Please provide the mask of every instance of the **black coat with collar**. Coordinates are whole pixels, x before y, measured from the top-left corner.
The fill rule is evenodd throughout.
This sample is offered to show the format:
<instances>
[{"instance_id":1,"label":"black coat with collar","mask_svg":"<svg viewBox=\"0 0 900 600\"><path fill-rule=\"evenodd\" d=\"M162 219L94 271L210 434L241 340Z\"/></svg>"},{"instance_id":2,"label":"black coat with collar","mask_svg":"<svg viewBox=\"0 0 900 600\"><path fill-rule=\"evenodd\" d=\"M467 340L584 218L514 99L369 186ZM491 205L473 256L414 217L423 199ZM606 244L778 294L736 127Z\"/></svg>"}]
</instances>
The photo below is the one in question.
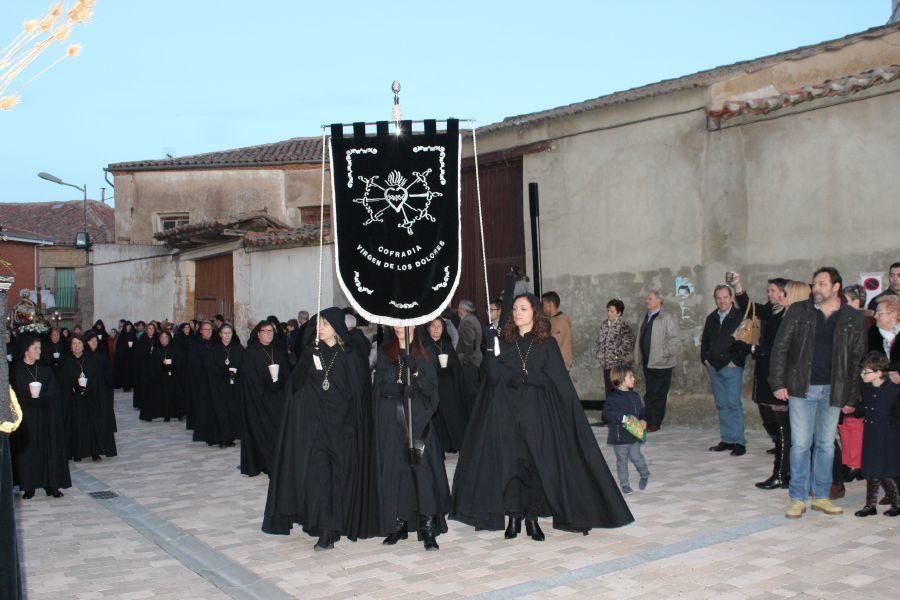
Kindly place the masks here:
<instances>
[{"instance_id":1,"label":"black coat with collar","mask_svg":"<svg viewBox=\"0 0 900 600\"><path fill-rule=\"evenodd\" d=\"M717 308L708 315L705 323L701 339L701 361L719 370L731 363L738 367L744 367L747 352L743 344L735 342L733 335L742 320L743 314L737 305L733 305L723 320L720 322Z\"/></svg>"}]
</instances>

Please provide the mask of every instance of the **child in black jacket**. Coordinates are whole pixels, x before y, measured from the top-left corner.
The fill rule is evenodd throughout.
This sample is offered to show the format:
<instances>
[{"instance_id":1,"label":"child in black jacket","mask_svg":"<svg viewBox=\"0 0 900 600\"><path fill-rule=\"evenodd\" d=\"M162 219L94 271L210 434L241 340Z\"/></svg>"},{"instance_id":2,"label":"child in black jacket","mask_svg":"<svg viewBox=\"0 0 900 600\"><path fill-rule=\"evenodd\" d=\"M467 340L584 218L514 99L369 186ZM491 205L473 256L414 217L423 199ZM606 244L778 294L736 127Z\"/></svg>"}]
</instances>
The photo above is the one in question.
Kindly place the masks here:
<instances>
[{"instance_id":1,"label":"child in black jacket","mask_svg":"<svg viewBox=\"0 0 900 600\"><path fill-rule=\"evenodd\" d=\"M900 416L897 409L900 404L900 385L894 384L887 378L889 366L884 354L872 351L863 362L861 377L866 384L860 405L856 409L857 416L864 416L864 427L862 457L862 475L867 479L866 505L854 514L860 518L877 514L876 504L879 487L883 487L891 507L884 514L891 517L900 516L900 501L896 479L900 474Z\"/></svg>"},{"instance_id":2,"label":"child in black jacket","mask_svg":"<svg viewBox=\"0 0 900 600\"><path fill-rule=\"evenodd\" d=\"M635 382L633 369L627 366L616 366L610 370L610 379L614 389L608 396L603 407L603 415L608 425L608 445L612 446L616 456L616 468L622 492L627 494L632 491L629 481L628 466L629 459L634 464L640 476L639 489L644 490L647 485L650 473L641 450L641 442L625 429L622 421L624 416L635 416L646 427L646 418L644 405L640 397L633 389Z\"/></svg>"}]
</instances>

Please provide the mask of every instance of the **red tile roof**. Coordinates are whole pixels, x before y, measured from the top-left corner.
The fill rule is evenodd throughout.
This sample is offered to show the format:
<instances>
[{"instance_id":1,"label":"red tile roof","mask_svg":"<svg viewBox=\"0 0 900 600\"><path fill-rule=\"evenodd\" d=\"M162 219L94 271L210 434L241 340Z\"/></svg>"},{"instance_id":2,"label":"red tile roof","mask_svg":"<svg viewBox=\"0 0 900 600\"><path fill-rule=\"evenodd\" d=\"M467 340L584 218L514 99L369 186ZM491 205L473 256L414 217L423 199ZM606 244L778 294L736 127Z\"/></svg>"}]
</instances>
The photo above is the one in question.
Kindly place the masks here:
<instances>
[{"instance_id":1,"label":"red tile roof","mask_svg":"<svg viewBox=\"0 0 900 600\"><path fill-rule=\"evenodd\" d=\"M164 241L171 246L183 246L200 245L200 240L212 242L221 237L229 230L242 234L248 231L261 232L280 231L289 230L288 225L267 215L262 211L254 211L220 219L191 223L154 234L155 240Z\"/></svg>"},{"instance_id":2,"label":"red tile roof","mask_svg":"<svg viewBox=\"0 0 900 600\"><path fill-rule=\"evenodd\" d=\"M42 238L53 240L57 245L73 245L76 233L84 229L84 204L81 199L72 201L54 202L0 203L0 224L10 229ZM115 209L99 201L87 200L87 227L92 243L115 243Z\"/></svg>"},{"instance_id":3,"label":"red tile roof","mask_svg":"<svg viewBox=\"0 0 900 600\"><path fill-rule=\"evenodd\" d=\"M322 137L298 137L283 141L222 151L158 160L148 160L110 164L105 170L112 172L150 170L176 170L198 168L220 168L248 166L269 166L320 162L322 157Z\"/></svg>"},{"instance_id":4,"label":"red tile roof","mask_svg":"<svg viewBox=\"0 0 900 600\"><path fill-rule=\"evenodd\" d=\"M900 30L900 23L892 23L836 39L794 49L751 60L743 61L702 71L677 78L666 80L555 108L506 118L502 121L482 127L477 130L479 134L515 127L525 126L547 120L576 114L595 109L618 104L622 104L643 99L710 85L739 73L756 71L785 61L801 59L828 51L837 50L865 40L880 38Z\"/></svg>"},{"instance_id":5,"label":"red tile roof","mask_svg":"<svg viewBox=\"0 0 900 600\"><path fill-rule=\"evenodd\" d=\"M282 247L315 246L320 243L320 224L309 224L283 231L269 232L248 232L244 237L243 244L245 248L254 249L271 249ZM325 223L324 236L325 243L330 243L331 223Z\"/></svg>"},{"instance_id":6,"label":"red tile roof","mask_svg":"<svg viewBox=\"0 0 900 600\"><path fill-rule=\"evenodd\" d=\"M822 82L768 97L745 100L726 100L722 108L707 111L709 118L717 122L741 116L764 114L820 98L851 95L900 78L900 66L892 65L885 67L881 67L855 75Z\"/></svg>"}]
</instances>

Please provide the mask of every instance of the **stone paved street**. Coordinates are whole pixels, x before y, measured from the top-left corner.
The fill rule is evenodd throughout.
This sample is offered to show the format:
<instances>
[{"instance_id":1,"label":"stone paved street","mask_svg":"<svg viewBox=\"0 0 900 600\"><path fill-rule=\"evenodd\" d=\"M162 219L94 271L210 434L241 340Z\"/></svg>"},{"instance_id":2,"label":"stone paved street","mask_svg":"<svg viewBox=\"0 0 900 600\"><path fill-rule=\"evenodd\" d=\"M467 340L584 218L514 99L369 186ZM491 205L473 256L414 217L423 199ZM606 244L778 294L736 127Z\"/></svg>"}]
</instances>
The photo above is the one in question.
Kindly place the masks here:
<instances>
[{"instance_id":1,"label":"stone paved street","mask_svg":"<svg viewBox=\"0 0 900 600\"><path fill-rule=\"evenodd\" d=\"M333 552L313 553L314 540L298 532L290 536L268 536L259 531L267 484L265 476L249 479L238 474L239 449L222 450L191 442L181 423L140 423L127 394L117 393L119 458L73 464L73 486L62 500L52 500L39 491L31 501L16 500L29 597L33 600L68 598L434 598L552 598L569 596L623 598L888 598L900 579L900 520L879 515L860 520L851 514L863 505L864 484L849 484L847 498L839 502L849 514L836 518L810 512L797 522L784 519L786 492L760 492L751 484L769 475L771 461L763 435L750 435L748 455L740 458L709 453L706 448L719 440L716 431L666 428L652 436L644 449L652 472L649 489L627 496L637 523L619 530L594 531L587 537L545 529L547 540L539 544L524 536L506 542L500 532L479 532L453 522L449 533L439 538L441 551L427 554L413 538L387 549L377 540L339 543ZM96 500L88 492L114 491L118 498ZM614 468L614 458L604 443L601 447ZM595 432L605 441L605 428ZM455 458L447 462L452 475Z\"/></svg>"}]
</instances>

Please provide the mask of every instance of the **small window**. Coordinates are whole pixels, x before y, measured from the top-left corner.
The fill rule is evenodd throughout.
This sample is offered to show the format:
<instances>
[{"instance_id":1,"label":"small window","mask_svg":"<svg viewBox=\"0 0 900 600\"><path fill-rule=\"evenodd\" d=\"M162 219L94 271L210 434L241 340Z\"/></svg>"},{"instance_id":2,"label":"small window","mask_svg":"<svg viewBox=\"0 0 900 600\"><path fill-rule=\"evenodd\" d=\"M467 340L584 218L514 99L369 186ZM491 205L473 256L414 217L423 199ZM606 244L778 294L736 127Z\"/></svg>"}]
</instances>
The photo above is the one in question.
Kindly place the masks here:
<instances>
[{"instance_id":1,"label":"small window","mask_svg":"<svg viewBox=\"0 0 900 600\"><path fill-rule=\"evenodd\" d=\"M321 206L308 206L299 208L301 221L301 225L316 224L320 223L322 212ZM324 208L324 218L326 223L330 223L331 219L330 208L328 204Z\"/></svg>"},{"instance_id":2,"label":"small window","mask_svg":"<svg viewBox=\"0 0 900 600\"><path fill-rule=\"evenodd\" d=\"M181 213L179 214L171 214L159 215L159 232L163 232L185 225L189 224L189 215L185 213Z\"/></svg>"}]
</instances>

